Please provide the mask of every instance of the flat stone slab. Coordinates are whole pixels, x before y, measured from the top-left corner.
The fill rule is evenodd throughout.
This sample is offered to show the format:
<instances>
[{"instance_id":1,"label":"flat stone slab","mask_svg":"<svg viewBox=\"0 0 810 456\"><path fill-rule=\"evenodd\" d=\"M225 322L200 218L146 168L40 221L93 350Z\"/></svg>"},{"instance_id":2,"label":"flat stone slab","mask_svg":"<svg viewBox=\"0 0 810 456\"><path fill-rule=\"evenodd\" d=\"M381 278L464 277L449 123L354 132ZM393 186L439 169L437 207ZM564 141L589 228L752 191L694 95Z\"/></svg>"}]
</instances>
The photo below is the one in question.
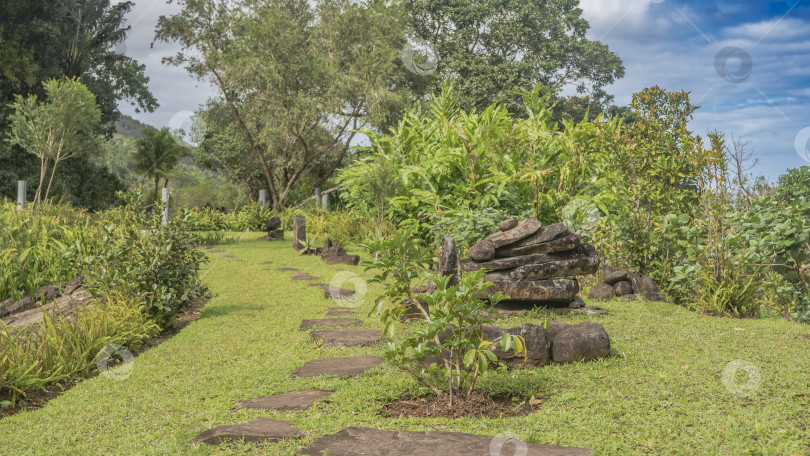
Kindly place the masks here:
<instances>
[{"instance_id":1,"label":"flat stone slab","mask_svg":"<svg viewBox=\"0 0 810 456\"><path fill-rule=\"evenodd\" d=\"M319 342L319 346L324 347L341 348L370 346L380 342L381 336L381 331L371 329L353 328L343 328L339 329L333 329L317 330L312 332L311 336L314 341Z\"/></svg>"},{"instance_id":2,"label":"flat stone slab","mask_svg":"<svg viewBox=\"0 0 810 456\"><path fill-rule=\"evenodd\" d=\"M381 357L371 356L353 356L351 357L339 357L335 358L314 360L302 366L291 373L291 377L309 378L324 375L330 375L344 377L350 377L357 376L383 363L385 359Z\"/></svg>"},{"instance_id":3,"label":"flat stone slab","mask_svg":"<svg viewBox=\"0 0 810 456\"><path fill-rule=\"evenodd\" d=\"M355 290L343 289L344 288L333 287L329 285L324 286L320 287L324 292L324 297L327 299L345 299L354 296L356 292Z\"/></svg>"},{"instance_id":4,"label":"flat stone slab","mask_svg":"<svg viewBox=\"0 0 810 456\"><path fill-rule=\"evenodd\" d=\"M300 390L264 397L255 398L246 400L239 403L235 410L251 409L256 410L266 410L270 409L282 411L295 410L303 410L307 409L317 400L333 394L333 391L315 390Z\"/></svg>"},{"instance_id":5,"label":"flat stone slab","mask_svg":"<svg viewBox=\"0 0 810 456\"><path fill-rule=\"evenodd\" d=\"M318 280L318 277L315 277L305 273L300 273L293 276L293 280L307 281Z\"/></svg>"},{"instance_id":6,"label":"flat stone slab","mask_svg":"<svg viewBox=\"0 0 810 456\"><path fill-rule=\"evenodd\" d=\"M565 307L561 308L554 308L553 311L556 314L565 314L569 313L574 314L601 315L608 313L605 309L598 307L584 307L576 308Z\"/></svg>"},{"instance_id":7,"label":"flat stone slab","mask_svg":"<svg viewBox=\"0 0 810 456\"><path fill-rule=\"evenodd\" d=\"M328 317L351 317L356 316L356 312L344 308L340 310L336 309L329 309L324 313Z\"/></svg>"},{"instance_id":8,"label":"flat stone slab","mask_svg":"<svg viewBox=\"0 0 810 456\"><path fill-rule=\"evenodd\" d=\"M207 251L210 253L226 253L226 251L225 250L215 249L211 249Z\"/></svg>"},{"instance_id":9,"label":"flat stone slab","mask_svg":"<svg viewBox=\"0 0 810 456\"><path fill-rule=\"evenodd\" d=\"M266 265L271 264L274 262L270 261L265 261L258 264L262 265Z\"/></svg>"},{"instance_id":10,"label":"flat stone slab","mask_svg":"<svg viewBox=\"0 0 810 456\"><path fill-rule=\"evenodd\" d=\"M204 443L212 445L218 445L228 440L236 441L255 442L276 442L285 439L304 436L303 432L299 429L291 426L287 421L281 420L276 420L268 417L264 417L244 423L233 425L227 425L208 430L195 437L194 442Z\"/></svg>"},{"instance_id":11,"label":"flat stone slab","mask_svg":"<svg viewBox=\"0 0 810 456\"><path fill-rule=\"evenodd\" d=\"M553 456L592 456L595 452L589 449L540 444L512 440L507 437L489 436L437 431L389 431L358 427L349 427L331 435L319 438L298 454L302 455L319 456L325 454L336 456L382 455L391 456L433 456L439 454L443 456L494 455Z\"/></svg>"},{"instance_id":12,"label":"flat stone slab","mask_svg":"<svg viewBox=\"0 0 810 456\"><path fill-rule=\"evenodd\" d=\"M283 272L295 272L300 271L299 269L286 267L282 267L280 268L276 268L276 270Z\"/></svg>"},{"instance_id":13,"label":"flat stone slab","mask_svg":"<svg viewBox=\"0 0 810 456\"><path fill-rule=\"evenodd\" d=\"M312 319L304 320L300 323L299 328L300 330L311 329L317 327L327 327L342 326L362 323L362 319L352 318L327 318L325 319Z\"/></svg>"}]
</instances>

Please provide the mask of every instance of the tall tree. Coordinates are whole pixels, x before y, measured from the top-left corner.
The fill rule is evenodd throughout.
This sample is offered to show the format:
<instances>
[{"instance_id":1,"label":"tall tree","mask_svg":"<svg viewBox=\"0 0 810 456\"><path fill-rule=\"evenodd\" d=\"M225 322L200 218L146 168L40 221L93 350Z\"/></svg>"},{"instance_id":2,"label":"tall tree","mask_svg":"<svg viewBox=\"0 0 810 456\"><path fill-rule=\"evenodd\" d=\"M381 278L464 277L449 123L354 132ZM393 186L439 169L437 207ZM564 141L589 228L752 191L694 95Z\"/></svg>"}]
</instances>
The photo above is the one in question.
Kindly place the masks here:
<instances>
[{"instance_id":1,"label":"tall tree","mask_svg":"<svg viewBox=\"0 0 810 456\"><path fill-rule=\"evenodd\" d=\"M174 57L165 59L168 64L185 66L195 76L211 81L219 90L219 103L227 107L231 120L237 126L270 194L274 210L280 212L302 177L320 166L324 173L308 185L309 189L322 185L345 158L358 129L391 124L392 116L408 98L409 92L402 87L404 71L398 52L404 33L402 15L397 6L381 0L320 0L313 2L305 0L179 0L183 10L175 16L160 18L156 35L157 40L180 43L184 50ZM218 133L209 128L211 136Z\"/></svg>"},{"instance_id":2,"label":"tall tree","mask_svg":"<svg viewBox=\"0 0 810 456\"><path fill-rule=\"evenodd\" d=\"M410 29L415 36L428 42L436 52L436 71L432 76L433 92L438 92L443 79L456 78L455 90L462 108L482 110L496 101L515 113L525 113L521 98L517 91L541 84L550 92L557 93L562 87L573 86L578 94L587 98L575 97L560 106L570 111L583 112L582 103L589 107L605 108L610 99L603 88L625 75L621 60L603 44L585 38L589 25L581 16L578 0L408 0L406 6Z\"/></svg>"},{"instance_id":3,"label":"tall tree","mask_svg":"<svg viewBox=\"0 0 810 456\"><path fill-rule=\"evenodd\" d=\"M74 79L54 80L43 83L48 101L40 101L36 95L26 97L18 96L12 106L14 110L11 116L9 143L20 146L40 159L40 170L39 183L34 200L35 205L40 202L44 183L49 168L51 168L50 176L44 197L47 202L57 167L62 161L71 157L80 152L90 149L96 145L97 134L96 130L100 122L101 114L94 95L82 84Z\"/></svg>"},{"instance_id":4,"label":"tall tree","mask_svg":"<svg viewBox=\"0 0 810 456\"><path fill-rule=\"evenodd\" d=\"M123 100L132 103L137 110L153 111L158 103L147 87L148 79L144 73L144 66L125 55L117 45L123 42L129 29L125 16L132 8L132 2L116 2L112 5L111 0L4 0L0 15L0 195L12 196L16 192L14 182L21 178L36 183L39 167L35 156L23 153L20 148L2 140L8 130L11 103L17 95L25 96L33 94L43 97L45 93L41 82L66 76L78 78L95 95L102 114L99 130L112 131L111 122L118 117L118 102ZM54 188L70 191L83 191L82 187L54 184ZM58 183L62 177L58 171L53 182ZM86 169L94 166L88 160Z\"/></svg>"},{"instance_id":5,"label":"tall tree","mask_svg":"<svg viewBox=\"0 0 810 456\"><path fill-rule=\"evenodd\" d=\"M133 157L136 172L154 180L156 198L158 197L159 181L162 177L165 181L167 186L169 173L177 164L180 158L187 152L187 148L179 143L167 127L160 130L149 127L142 131L142 138L136 139L136 150Z\"/></svg>"}]
</instances>

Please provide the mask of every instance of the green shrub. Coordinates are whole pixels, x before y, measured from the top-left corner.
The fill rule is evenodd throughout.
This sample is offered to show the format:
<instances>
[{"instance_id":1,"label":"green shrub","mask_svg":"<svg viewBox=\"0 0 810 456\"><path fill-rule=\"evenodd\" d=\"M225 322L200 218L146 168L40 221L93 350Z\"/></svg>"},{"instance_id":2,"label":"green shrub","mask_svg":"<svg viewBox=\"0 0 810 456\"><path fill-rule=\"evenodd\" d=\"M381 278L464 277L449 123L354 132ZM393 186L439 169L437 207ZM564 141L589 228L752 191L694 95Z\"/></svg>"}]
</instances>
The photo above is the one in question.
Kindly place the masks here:
<instances>
[{"instance_id":1,"label":"green shrub","mask_svg":"<svg viewBox=\"0 0 810 456\"><path fill-rule=\"evenodd\" d=\"M451 277L427 272L430 256L424 248L407 234L402 234L388 241L380 240L367 245L371 255L378 259L366 264L378 273L369 282L385 284L385 292L379 297L372 313L379 315L385 327L383 331L385 356L387 360L409 374L437 395L445 391L449 394L449 401L452 406L454 395L471 394L479 377L488 370L490 362L498 362L492 349L498 342L504 351L522 352L524 343L520 337L507 334L492 342L484 337L482 326L492 323L490 303L495 303L507 298L499 292L490 297L489 302L478 298L491 284L483 281L485 271L481 270L468 274L456 285L449 284ZM417 326L405 337L396 337L396 328L411 305L416 306L424 317L411 323ZM436 286L435 291L416 297L412 290L415 281L425 284L431 280Z\"/></svg>"},{"instance_id":2,"label":"green shrub","mask_svg":"<svg viewBox=\"0 0 810 456\"><path fill-rule=\"evenodd\" d=\"M143 299L146 304L148 314L164 327L170 325L175 316L207 291L200 284L198 271L206 255L194 249L195 237L184 223L170 223L166 226L162 225L160 207L153 213L147 211L143 194L121 195L126 204L123 208L107 214L105 220L101 222L96 240L101 243L95 250L95 255L85 259L88 279L88 287L94 294L116 292Z\"/></svg>"}]
</instances>

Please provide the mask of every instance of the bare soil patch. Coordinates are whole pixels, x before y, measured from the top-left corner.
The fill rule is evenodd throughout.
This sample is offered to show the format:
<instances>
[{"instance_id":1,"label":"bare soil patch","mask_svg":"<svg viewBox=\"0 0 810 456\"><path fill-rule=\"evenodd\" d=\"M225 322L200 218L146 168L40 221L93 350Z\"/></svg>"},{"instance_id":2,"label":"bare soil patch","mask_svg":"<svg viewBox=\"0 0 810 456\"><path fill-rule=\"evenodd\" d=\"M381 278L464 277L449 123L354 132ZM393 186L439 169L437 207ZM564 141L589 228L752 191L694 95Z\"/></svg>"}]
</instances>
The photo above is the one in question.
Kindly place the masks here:
<instances>
[{"instance_id":1,"label":"bare soil patch","mask_svg":"<svg viewBox=\"0 0 810 456\"><path fill-rule=\"evenodd\" d=\"M464 395L453 397L453 407L449 405L449 394L445 392L438 396L432 395L420 397L405 396L396 401L385 406L381 413L384 416L396 418L406 416L424 418L430 417L449 418L476 417L501 418L523 416L530 414L539 406L542 401L505 394L500 394L491 396L474 391L469 398Z\"/></svg>"}]
</instances>

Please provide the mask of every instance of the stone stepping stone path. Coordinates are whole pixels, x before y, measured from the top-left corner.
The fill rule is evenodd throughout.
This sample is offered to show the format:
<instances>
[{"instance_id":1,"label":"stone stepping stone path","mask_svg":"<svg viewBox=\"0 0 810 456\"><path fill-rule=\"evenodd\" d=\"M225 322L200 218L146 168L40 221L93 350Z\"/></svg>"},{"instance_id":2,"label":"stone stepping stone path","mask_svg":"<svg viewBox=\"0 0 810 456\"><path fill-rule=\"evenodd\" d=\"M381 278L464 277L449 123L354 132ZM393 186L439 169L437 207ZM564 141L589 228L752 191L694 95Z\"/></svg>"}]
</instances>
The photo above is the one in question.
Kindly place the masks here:
<instances>
[{"instance_id":1,"label":"stone stepping stone path","mask_svg":"<svg viewBox=\"0 0 810 456\"><path fill-rule=\"evenodd\" d=\"M362 323L362 320L355 318L327 318L325 319L312 319L304 320L299 324L299 329L303 330L310 329L317 327L326 327L343 326Z\"/></svg>"},{"instance_id":2,"label":"stone stepping stone path","mask_svg":"<svg viewBox=\"0 0 810 456\"><path fill-rule=\"evenodd\" d=\"M315 277L310 275L306 273L300 273L293 276L293 280L306 281L318 280L318 277Z\"/></svg>"},{"instance_id":3,"label":"stone stepping stone path","mask_svg":"<svg viewBox=\"0 0 810 456\"><path fill-rule=\"evenodd\" d=\"M291 373L291 377L310 378L325 375L330 375L342 377L352 377L357 376L385 362L385 358L373 356L352 356L350 357L342 357L314 360L302 366Z\"/></svg>"},{"instance_id":4,"label":"stone stepping stone path","mask_svg":"<svg viewBox=\"0 0 810 456\"><path fill-rule=\"evenodd\" d=\"M227 440L253 442L276 442L290 438L301 437L304 435L301 430L290 425L287 421L281 420L277 420L267 417L263 417L242 424L220 426L216 428L208 430L195 437L194 442L216 445L223 443Z\"/></svg>"},{"instance_id":5,"label":"stone stepping stone path","mask_svg":"<svg viewBox=\"0 0 810 456\"><path fill-rule=\"evenodd\" d=\"M276 268L276 270L283 272L296 272L300 271L299 269L286 267L282 267L280 268Z\"/></svg>"},{"instance_id":6,"label":"stone stepping stone path","mask_svg":"<svg viewBox=\"0 0 810 456\"><path fill-rule=\"evenodd\" d=\"M255 398L246 400L239 403L235 410L242 410L246 409L257 410L267 410L269 409L281 411L298 410L307 410L315 401L333 394L333 391L315 390L300 390L264 397Z\"/></svg>"},{"instance_id":7,"label":"stone stepping stone path","mask_svg":"<svg viewBox=\"0 0 810 456\"><path fill-rule=\"evenodd\" d=\"M345 307L338 307L334 308L330 308L325 312L325 316L330 317L351 317L356 316L356 312L351 310Z\"/></svg>"},{"instance_id":8,"label":"stone stepping stone path","mask_svg":"<svg viewBox=\"0 0 810 456\"><path fill-rule=\"evenodd\" d=\"M352 297L356 293L355 290L351 290L345 289L340 288L329 285L320 284L319 287L324 291L324 295L326 299L334 298L339 299L346 299Z\"/></svg>"},{"instance_id":9,"label":"stone stepping stone path","mask_svg":"<svg viewBox=\"0 0 810 456\"><path fill-rule=\"evenodd\" d=\"M338 348L359 347L370 346L379 343L381 338L381 331L371 329L351 328L344 328L340 329L332 329L318 330L311 332L312 339L322 347Z\"/></svg>"},{"instance_id":10,"label":"stone stepping stone path","mask_svg":"<svg viewBox=\"0 0 810 456\"><path fill-rule=\"evenodd\" d=\"M223 258L227 258L231 259L236 258L235 256L231 255L222 255Z\"/></svg>"},{"instance_id":11,"label":"stone stepping stone path","mask_svg":"<svg viewBox=\"0 0 810 456\"><path fill-rule=\"evenodd\" d=\"M510 440L506 437L488 436L438 431L389 431L360 427L350 427L333 434L317 439L308 447L297 454L302 455L319 456L326 454L337 456L381 455L392 456L433 456L439 454L446 456L491 455L500 455L502 450L504 455L543 456L592 456L595 452L589 449L540 444Z\"/></svg>"},{"instance_id":12,"label":"stone stepping stone path","mask_svg":"<svg viewBox=\"0 0 810 456\"><path fill-rule=\"evenodd\" d=\"M261 265L266 265L274 263L271 261L265 261L258 264Z\"/></svg>"},{"instance_id":13,"label":"stone stepping stone path","mask_svg":"<svg viewBox=\"0 0 810 456\"><path fill-rule=\"evenodd\" d=\"M211 249L207 251L210 253L218 253L216 254L222 253L226 253L226 251L225 250L215 249Z\"/></svg>"}]
</instances>

